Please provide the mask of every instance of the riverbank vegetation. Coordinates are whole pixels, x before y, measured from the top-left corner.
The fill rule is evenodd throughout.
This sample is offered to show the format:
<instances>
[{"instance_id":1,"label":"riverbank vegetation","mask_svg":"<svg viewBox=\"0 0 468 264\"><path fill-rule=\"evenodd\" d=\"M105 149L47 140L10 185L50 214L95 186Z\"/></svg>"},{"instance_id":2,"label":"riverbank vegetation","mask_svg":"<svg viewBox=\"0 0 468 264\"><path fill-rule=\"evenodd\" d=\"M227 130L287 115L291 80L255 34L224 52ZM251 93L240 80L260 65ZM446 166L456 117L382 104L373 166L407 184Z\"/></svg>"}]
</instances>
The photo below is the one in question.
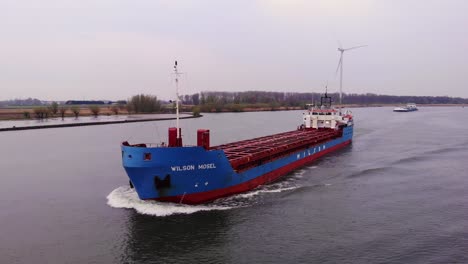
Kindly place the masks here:
<instances>
[{"instance_id":1,"label":"riverbank vegetation","mask_svg":"<svg viewBox=\"0 0 468 264\"><path fill-rule=\"evenodd\" d=\"M199 94L187 95L182 97L183 103L187 105L192 105L199 106L202 112L214 112L229 111L236 112L255 109L264 109L275 110L303 108L307 104L316 103L320 101L320 97L324 94L316 93L296 93L274 92L248 91L246 92L203 92ZM468 99L464 98L443 96L403 96L381 95L368 93L366 94L343 94L343 104L361 106L386 105L405 104L410 102L421 105L428 104L468 104ZM336 105L338 103L339 93L329 93Z\"/></svg>"},{"instance_id":2,"label":"riverbank vegetation","mask_svg":"<svg viewBox=\"0 0 468 264\"><path fill-rule=\"evenodd\" d=\"M78 118L82 116L94 116L103 115L107 116L121 114L129 114L124 106L87 106L71 105L73 106L65 105L58 105L58 111L54 114L48 107L40 106L26 106L22 107L0 108L0 120L32 119L36 119L41 120L49 118L58 118L73 117Z\"/></svg>"},{"instance_id":3,"label":"riverbank vegetation","mask_svg":"<svg viewBox=\"0 0 468 264\"><path fill-rule=\"evenodd\" d=\"M153 95L140 94L131 97L127 101L123 100L95 105L91 103L99 101L80 101L80 105L69 104L76 101L56 102L50 102L46 103L37 99L32 99L0 101L0 119L28 119L33 118L42 119L59 116L63 118L67 116L88 116L130 114L175 113L175 103L171 101L162 101ZM304 109L305 105L319 102L322 93L296 93L276 92L248 91L246 92L203 92L190 95L184 95L180 97L181 103L180 108L181 112L192 112L196 117L205 112L233 112L256 111L268 111ZM369 94L343 94L343 104L347 106L363 107L368 106L397 105L411 102L420 105L468 105L468 99L464 98L443 96L398 96ZM339 96L337 93L330 93L333 100L337 105Z\"/></svg>"},{"instance_id":4,"label":"riverbank vegetation","mask_svg":"<svg viewBox=\"0 0 468 264\"><path fill-rule=\"evenodd\" d=\"M161 112L161 104L160 100L157 99L157 96L140 94L141 95L137 95L133 96L128 100L127 107L128 112L133 113L154 113Z\"/></svg>"}]
</instances>

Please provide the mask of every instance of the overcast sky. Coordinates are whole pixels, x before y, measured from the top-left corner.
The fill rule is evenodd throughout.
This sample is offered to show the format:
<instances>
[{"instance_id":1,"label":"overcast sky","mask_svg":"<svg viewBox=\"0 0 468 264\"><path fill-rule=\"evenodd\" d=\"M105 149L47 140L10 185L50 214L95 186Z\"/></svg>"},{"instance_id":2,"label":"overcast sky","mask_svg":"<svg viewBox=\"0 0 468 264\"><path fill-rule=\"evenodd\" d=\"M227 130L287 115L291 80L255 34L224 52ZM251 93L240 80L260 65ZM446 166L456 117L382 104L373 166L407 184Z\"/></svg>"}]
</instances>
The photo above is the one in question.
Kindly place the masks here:
<instances>
[{"instance_id":1,"label":"overcast sky","mask_svg":"<svg viewBox=\"0 0 468 264\"><path fill-rule=\"evenodd\" d=\"M345 48L358 45L369 46L344 53L344 89L346 93L370 93L400 95L420 95L468 97L468 1L395 0L355 1L343 0L303 1L283 0L257 1L251 0L215 1L99 0L0 0L0 100L31 97L47 100L86 99L126 99L138 93L154 94L163 99L173 99L175 91L171 73L174 60L178 59L180 70L186 73L181 81L181 94L190 94L202 91L244 91L249 90L303 92L321 92L328 80L330 91L339 91L339 79L334 75L339 58L338 39Z\"/></svg>"}]
</instances>

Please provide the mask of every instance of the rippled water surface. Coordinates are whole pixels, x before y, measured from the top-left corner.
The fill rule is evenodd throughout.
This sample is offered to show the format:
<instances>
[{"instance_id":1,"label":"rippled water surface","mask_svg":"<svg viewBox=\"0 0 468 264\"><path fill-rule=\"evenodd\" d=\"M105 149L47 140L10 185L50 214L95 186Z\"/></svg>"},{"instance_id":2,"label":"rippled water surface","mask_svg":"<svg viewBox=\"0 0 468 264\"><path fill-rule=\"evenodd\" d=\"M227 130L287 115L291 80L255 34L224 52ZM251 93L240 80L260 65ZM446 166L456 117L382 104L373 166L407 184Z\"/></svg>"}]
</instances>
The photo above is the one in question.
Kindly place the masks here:
<instances>
[{"instance_id":1,"label":"rippled water surface","mask_svg":"<svg viewBox=\"0 0 468 264\"><path fill-rule=\"evenodd\" d=\"M7 132L0 133L0 263L304 263L468 263L468 108L455 107L423 108L413 113L393 113L390 108L365 108L353 110L356 120L354 141L352 145L289 174L280 181L243 194L219 200L207 205L193 206L140 201L127 185L128 181L121 164L120 141L157 143L166 139L168 126L174 126L176 121L167 121ZM279 112L207 114L200 119L182 120L184 143L194 145L196 128L210 128L213 145L291 130L300 123L301 111Z\"/></svg>"},{"instance_id":2,"label":"rippled water surface","mask_svg":"<svg viewBox=\"0 0 468 264\"><path fill-rule=\"evenodd\" d=\"M19 120L4 120L0 121L0 129L4 128L21 127L41 126L60 125L69 125L79 123L94 123L99 122L103 123L107 122L124 121L132 121L138 119L156 119L175 118L175 114L140 114L138 115L135 114L131 115L101 115L96 117L92 116L81 116L77 118L73 117L67 117L63 118L57 117L40 120L35 119ZM188 117L192 115L185 113L183 113L179 116L184 117Z\"/></svg>"}]
</instances>

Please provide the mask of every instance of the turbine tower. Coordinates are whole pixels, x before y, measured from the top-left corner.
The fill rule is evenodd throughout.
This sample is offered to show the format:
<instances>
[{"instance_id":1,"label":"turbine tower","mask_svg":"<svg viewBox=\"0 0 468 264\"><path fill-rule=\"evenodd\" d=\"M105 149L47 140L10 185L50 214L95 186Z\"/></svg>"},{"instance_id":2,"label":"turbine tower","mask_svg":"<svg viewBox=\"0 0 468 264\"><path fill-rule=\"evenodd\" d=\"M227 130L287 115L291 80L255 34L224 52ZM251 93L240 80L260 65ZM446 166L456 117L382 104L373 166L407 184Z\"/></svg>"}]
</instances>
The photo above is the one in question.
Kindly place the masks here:
<instances>
[{"instance_id":1,"label":"turbine tower","mask_svg":"<svg viewBox=\"0 0 468 264\"><path fill-rule=\"evenodd\" d=\"M368 46L366 45L357 46L353 47L344 49L339 41L338 45L339 44L338 50L341 54L340 55L340 59L337 66L336 73L338 72L338 69L340 69L340 88L339 101L340 107L342 104L342 89L343 71L343 56L344 52L350 50L359 48Z\"/></svg>"}]
</instances>

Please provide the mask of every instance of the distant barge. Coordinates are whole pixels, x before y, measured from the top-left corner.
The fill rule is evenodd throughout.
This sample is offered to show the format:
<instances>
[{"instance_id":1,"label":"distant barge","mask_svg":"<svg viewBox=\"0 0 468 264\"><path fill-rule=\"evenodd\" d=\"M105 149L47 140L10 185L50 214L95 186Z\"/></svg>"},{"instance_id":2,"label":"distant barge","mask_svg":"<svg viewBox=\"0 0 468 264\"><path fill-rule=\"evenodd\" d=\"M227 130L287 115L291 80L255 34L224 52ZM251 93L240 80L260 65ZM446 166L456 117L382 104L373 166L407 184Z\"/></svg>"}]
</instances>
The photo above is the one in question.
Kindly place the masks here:
<instances>
[{"instance_id":1,"label":"distant barge","mask_svg":"<svg viewBox=\"0 0 468 264\"><path fill-rule=\"evenodd\" d=\"M418 109L416 105L417 104L411 103L409 105L408 103L406 107L398 107L394 108L393 112L408 112L417 111Z\"/></svg>"}]
</instances>

